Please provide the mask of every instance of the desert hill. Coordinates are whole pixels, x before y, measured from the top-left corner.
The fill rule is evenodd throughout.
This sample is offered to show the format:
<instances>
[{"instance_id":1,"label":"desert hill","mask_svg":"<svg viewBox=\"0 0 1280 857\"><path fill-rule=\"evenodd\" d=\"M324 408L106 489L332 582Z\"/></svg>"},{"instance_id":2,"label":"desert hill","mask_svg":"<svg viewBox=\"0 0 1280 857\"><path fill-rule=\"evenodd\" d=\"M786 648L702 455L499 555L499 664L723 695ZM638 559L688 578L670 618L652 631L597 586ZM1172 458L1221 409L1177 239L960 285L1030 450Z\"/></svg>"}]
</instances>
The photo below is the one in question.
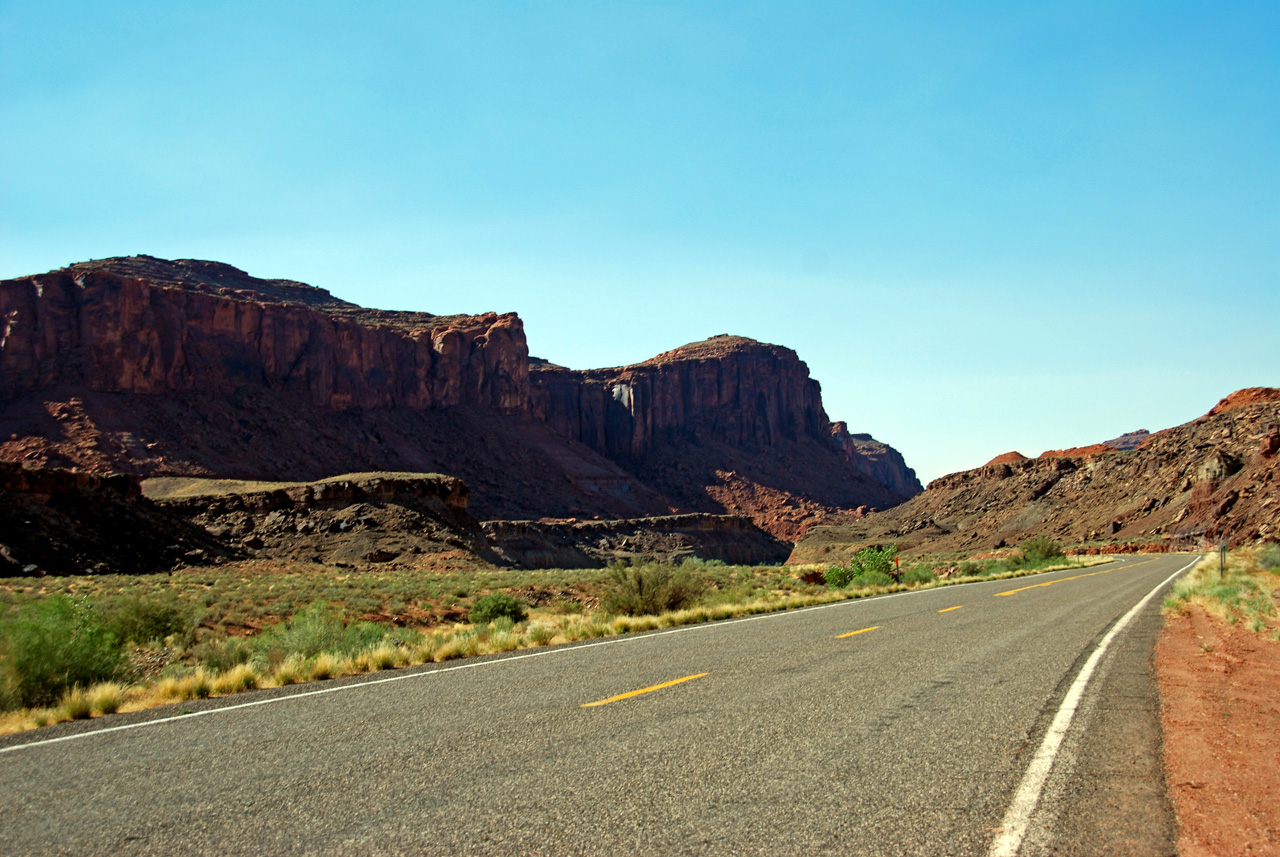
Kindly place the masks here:
<instances>
[{"instance_id":1,"label":"desert hill","mask_svg":"<svg viewBox=\"0 0 1280 857\"><path fill-rule=\"evenodd\" d=\"M827 419L818 386L794 351L738 337L715 337L632 366L579 372L529 358L522 321L513 313L452 316L365 309L298 281L259 279L223 263L138 256L80 263L46 274L0 281L0 460L99 473L308 482L360 471L438 472L463 480L471 489L470 511L479 519L624 518L681 513L745 514L776 537L794 540L811 519L864 507L887 508L921 489L896 450Z\"/></svg>"},{"instance_id":2,"label":"desert hill","mask_svg":"<svg viewBox=\"0 0 1280 857\"><path fill-rule=\"evenodd\" d=\"M1048 453L1032 460L1013 452L997 457L982 467L933 480L924 492L900 506L861 518L812 528L795 548L791 563L837 560L870 543L898 543L904 550L965 555L1013 544L1039 534L1085 550L1119 543L1154 547L1187 546L1224 539L1233 545L1278 538L1280 528L1280 389L1252 388L1229 395L1204 416L1182 425L1152 434L1134 433L1104 444Z\"/></svg>"}]
</instances>

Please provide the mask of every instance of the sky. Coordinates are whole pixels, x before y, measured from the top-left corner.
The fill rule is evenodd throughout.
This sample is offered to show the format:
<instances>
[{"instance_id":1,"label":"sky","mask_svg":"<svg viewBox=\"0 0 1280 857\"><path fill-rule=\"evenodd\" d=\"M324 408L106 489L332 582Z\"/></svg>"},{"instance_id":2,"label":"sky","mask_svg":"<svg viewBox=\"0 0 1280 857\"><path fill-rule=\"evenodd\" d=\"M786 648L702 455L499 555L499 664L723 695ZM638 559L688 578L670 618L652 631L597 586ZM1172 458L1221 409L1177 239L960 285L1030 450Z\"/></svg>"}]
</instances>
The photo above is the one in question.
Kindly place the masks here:
<instances>
[{"instance_id":1,"label":"sky","mask_svg":"<svg viewBox=\"0 0 1280 857\"><path fill-rule=\"evenodd\" d=\"M0 278L40 273L80 260L132 254L220 260L259 276L303 280L363 306L444 314L518 311L533 354L576 369L624 365L720 332L792 347L821 383L827 414L898 448L924 482L1015 449L1026 455L1184 423L1239 387L1280 385L1280 4L1269 2L874 3L418 2L0 2Z\"/></svg>"}]
</instances>

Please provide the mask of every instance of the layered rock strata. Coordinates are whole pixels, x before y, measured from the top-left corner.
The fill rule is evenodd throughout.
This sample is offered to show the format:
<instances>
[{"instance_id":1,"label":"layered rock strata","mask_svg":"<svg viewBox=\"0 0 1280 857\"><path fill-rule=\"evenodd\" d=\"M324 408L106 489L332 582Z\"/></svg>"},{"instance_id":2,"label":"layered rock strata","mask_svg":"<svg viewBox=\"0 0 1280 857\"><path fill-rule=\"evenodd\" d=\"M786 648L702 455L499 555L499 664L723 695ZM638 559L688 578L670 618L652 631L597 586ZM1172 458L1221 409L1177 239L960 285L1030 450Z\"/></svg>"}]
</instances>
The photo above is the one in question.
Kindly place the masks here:
<instances>
[{"instance_id":1,"label":"layered rock strata","mask_svg":"<svg viewBox=\"0 0 1280 857\"><path fill-rule=\"evenodd\" d=\"M580 372L530 362L521 321L514 315L445 316L364 309L295 280L261 280L222 263L142 257L86 262L47 274L0 281L0 459L105 472L307 481L352 470L439 471L463 478L473 489L473 511L483 517L594 516L618 518L686 511L747 514L775 535L794 539L811 518L861 506L887 508L921 489L914 475L893 449L827 420L818 386L793 351L737 337L714 337L630 367Z\"/></svg>"}]
</instances>

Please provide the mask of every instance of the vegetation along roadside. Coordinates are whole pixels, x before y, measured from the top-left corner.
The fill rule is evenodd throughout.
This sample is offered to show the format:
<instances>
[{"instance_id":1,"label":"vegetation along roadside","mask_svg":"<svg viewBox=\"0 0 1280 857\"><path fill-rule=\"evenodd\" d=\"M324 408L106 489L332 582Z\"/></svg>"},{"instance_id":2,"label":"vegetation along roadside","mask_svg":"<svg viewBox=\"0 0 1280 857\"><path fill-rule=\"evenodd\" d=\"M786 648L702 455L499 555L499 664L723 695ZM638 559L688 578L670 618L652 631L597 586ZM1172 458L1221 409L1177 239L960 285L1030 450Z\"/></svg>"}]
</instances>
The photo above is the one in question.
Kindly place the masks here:
<instances>
[{"instance_id":1,"label":"vegetation along roadside","mask_svg":"<svg viewBox=\"0 0 1280 857\"><path fill-rule=\"evenodd\" d=\"M247 562L168 575L57 577L0 583L0 732L12 732L58 722L255 689L795 608L892 592L985 579L1000 579L1106 560L1062 557L1055 544L1032 541L1007 556L953 565L921 563L897 568L895 547L864 549L845 567L728 566L717 562L652 563L597 569L523 571L483 567L451 570L405 568L358 572L312 564Z\"/></svg>"}]
</instances>

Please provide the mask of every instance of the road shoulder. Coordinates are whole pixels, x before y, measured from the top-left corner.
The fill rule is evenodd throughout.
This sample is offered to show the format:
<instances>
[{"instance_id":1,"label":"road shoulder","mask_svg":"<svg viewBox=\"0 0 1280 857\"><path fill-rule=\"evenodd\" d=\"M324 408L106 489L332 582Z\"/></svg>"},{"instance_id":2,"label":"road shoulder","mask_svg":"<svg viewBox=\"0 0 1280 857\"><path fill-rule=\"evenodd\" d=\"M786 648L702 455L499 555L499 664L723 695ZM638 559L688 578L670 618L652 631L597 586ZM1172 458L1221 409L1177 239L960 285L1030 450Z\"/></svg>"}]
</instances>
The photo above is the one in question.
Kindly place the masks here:
<instances>
[{"instance_id":1,"label":"road shoulder","mask_svg":"<svg viewBox=\"0 0 1280 857\"><path fill-rule=\"evenodd\" d=\"M1280 642L1211 617L1194 603L1181 612L1167 616L1156 649L1156 668L1162 706L1166 776L1178 821L1178 853L1184 857L1225 857L1229 855L1280 853L1280 767L1276 767L1276 736L1280 734Z\"/></svg>"}]
</instances>

